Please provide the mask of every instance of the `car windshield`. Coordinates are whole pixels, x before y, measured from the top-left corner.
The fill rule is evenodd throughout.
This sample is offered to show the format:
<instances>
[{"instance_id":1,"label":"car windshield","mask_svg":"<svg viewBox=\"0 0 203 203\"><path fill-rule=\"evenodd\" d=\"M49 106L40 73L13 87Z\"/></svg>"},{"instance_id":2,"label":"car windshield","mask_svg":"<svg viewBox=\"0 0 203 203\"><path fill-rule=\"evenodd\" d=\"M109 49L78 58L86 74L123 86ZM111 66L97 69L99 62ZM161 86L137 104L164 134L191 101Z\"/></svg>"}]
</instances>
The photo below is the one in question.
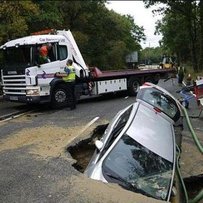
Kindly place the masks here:
<instances>
[{"instance_id":1,"label":"car windshield","mask_svg":"<svg viewBox=\"0 0 203 203\"><path fill-rule=\"evenodd\" d=\"M131 186L133 186L135 190L149 196L153 197L157 199L166 200L168 197L168 193L170 186L172 175L173 164L170 162L159 156L143 146L126 134L125 134L107 156L103 163L102 169L104 176L108 182L116 182L121 185L125 185L127 189L132 189Z\"/></svg>"},{"instance_id":2,"label":"car windshield","mask_svg":"<svg viewBox=\"0 0 203 203\"><path fill-rule=\"evenodd\" d=\"M145 88L147 89L142 89L138 94L137 98L141 99L155 107L159 108L159 109L175 121L179 118L179 111L173 100L168 96L159 90L155 88Z\"/></svg>"}]
</instances>

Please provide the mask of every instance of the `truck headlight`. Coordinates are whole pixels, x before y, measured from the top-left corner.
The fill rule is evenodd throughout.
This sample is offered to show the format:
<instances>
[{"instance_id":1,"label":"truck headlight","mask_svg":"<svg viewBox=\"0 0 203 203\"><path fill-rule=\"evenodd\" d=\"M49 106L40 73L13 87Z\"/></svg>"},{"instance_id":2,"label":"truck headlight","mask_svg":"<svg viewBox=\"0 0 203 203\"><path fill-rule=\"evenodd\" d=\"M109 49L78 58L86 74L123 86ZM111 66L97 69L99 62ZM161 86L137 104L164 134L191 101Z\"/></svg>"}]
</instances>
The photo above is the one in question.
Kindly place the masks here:
<instances>
[{"instance_id":1,"label":"truck headlight","mask_svg":"<svg viewBox=\"0 0 203 203\"><path fill-rule=\"evenodd\" d=\"M39 89L29 89L27 90L26 91L26 95L33 96L38 96L39 94Z\"/></svg>"}]
</instances>

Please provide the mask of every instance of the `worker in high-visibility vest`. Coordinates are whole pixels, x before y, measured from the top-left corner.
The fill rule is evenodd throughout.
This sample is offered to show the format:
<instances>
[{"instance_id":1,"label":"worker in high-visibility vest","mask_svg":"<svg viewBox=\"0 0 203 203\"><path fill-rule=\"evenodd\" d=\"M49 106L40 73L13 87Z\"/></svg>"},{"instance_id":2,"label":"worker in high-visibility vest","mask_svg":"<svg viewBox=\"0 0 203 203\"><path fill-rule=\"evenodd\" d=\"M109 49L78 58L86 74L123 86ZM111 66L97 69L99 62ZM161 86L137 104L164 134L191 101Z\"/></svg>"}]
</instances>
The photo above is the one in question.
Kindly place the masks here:
<instances>
[{"instance_id":1,"label":"worker in high-visibility vest","mask_svg":"<svg viewBox=\"0 0 203 203\"><path fill-rule=\"evenodd\" d=\"M64 76L63 79L67 84L67 91L70 91L70 100L69 98L70 104L69 103L70 107L71 110L76 108L76 104L75 87L75 78L76 80L75 68L72 66L73 62L71 59L68 59L67 64L65 65L67 65L64 69L64 70L67 75L68 76Z\"/></svg>"}]
</instances>

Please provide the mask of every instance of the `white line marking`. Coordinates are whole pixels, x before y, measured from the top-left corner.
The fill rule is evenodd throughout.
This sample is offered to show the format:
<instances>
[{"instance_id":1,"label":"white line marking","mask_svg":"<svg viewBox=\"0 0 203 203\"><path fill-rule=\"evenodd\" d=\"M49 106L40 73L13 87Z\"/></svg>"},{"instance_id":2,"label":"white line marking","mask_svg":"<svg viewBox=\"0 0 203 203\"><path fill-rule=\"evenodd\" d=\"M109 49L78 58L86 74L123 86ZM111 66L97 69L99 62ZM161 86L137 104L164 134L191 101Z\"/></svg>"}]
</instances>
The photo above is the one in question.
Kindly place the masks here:
<instances>
[{"instance_id":1,"label":"white line marking","mask_svg":"<svg viewBox=\"0 0 203 203\"><path fill-rule=\"evenodd\" d=\"M14 119L26 114L29 113L34 112L32 111L26 111L28 112L24 112L13 116L11 116L8 118L1 120L0 123Z\"/></svg>"},{"instance_id":2,"label":"white line marking","mask_svg":"<svg viewBox=\"0 0 203 203\"><path fill-rule=\"evenodd\" d=\"M96 117L93 119L88 123L87 124L78 134L71 139L69 141L67 144L70 144L74 139L78 137L87 129L100 118L98 117Z\"/></svg>"},{"instance_id":3,"label":"white line marking","mask_svg":"<svg viewBox=\"0 0 203 203\"><path fill-rule=\"evenodd\" d=\"M7 114L3 115L3 117L8 117L8 118L13 116L14 115L18 115L19 113L19 111L17 111Z\"/></svg>"},{"instance_id":4,"label":"white line marking","mask_svg":"<svg viewBox=\"0 0 203 203\"><path fill-rule=\"evenodd\" d=\"M86 130L88 127L89 127L99 119L99 117L96 117L90 121L84 128L82 131Z\"/></svg>"}]
</instances>

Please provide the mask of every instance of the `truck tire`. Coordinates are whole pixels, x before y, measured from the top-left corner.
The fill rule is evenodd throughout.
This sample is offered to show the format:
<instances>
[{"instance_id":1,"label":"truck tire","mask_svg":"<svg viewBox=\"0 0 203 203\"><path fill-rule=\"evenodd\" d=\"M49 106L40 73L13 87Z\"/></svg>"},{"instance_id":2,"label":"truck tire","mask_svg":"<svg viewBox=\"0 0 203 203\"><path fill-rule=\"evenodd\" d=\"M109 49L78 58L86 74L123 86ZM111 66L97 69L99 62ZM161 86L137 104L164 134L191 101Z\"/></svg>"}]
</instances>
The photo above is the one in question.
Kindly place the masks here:
<instances>
[{"instance_id":1,"label":"truck tire","mask_svg":"<svg viewBox=\"0 0 203 203\"><path fill-rule=\"evenodd\" d=\"M68 106L70 95L70 91L65 84L60 84L58 85L53 89L51 99L51 107L55 109L58 109Z\"/></svg>"},{"instance_id":2,"label":"truck tire","mask_svg":"<svg viewBox=\"0 0 203 203\"><path fill-rule=\"evenodd\" d=\"M154 77L154 84L156 84L156 86L159 82L160 78L160 74L156 74Z\"/></svg>"},{"instance_id":3,"label":"truck tire","mask_svg":"<svg viewBox=\"0 0 203 203\"><path fill-rule=\"evenodd\" d=\"M136 96L138 91L138 89L140 86L140 81L136 78L130 78L128 82L128 92L130 96Z\"/></svg>"},{"instance_id":4,"label":"truck tire","mask_svg":"<svg viewBox=\"0 0 203 203\"><path fill-rule=\"evenodd\" d=\"M160 76L161 75L157 74L154 76L152 75L145 78L144 80L145 82L149 82L154 84L158 84L158 83L160 79Z\"/></svg>"},{"instance_id":5,"label":"truck tire","mask_svg":"<svg viewBox=\"0 0 203 203\"><path fill-rule=\"evenodd\" d=\"M149 76L145 78L144 81L147 82L154 83L154 79L153 76Z\"/></svg>"}]
</instances>

